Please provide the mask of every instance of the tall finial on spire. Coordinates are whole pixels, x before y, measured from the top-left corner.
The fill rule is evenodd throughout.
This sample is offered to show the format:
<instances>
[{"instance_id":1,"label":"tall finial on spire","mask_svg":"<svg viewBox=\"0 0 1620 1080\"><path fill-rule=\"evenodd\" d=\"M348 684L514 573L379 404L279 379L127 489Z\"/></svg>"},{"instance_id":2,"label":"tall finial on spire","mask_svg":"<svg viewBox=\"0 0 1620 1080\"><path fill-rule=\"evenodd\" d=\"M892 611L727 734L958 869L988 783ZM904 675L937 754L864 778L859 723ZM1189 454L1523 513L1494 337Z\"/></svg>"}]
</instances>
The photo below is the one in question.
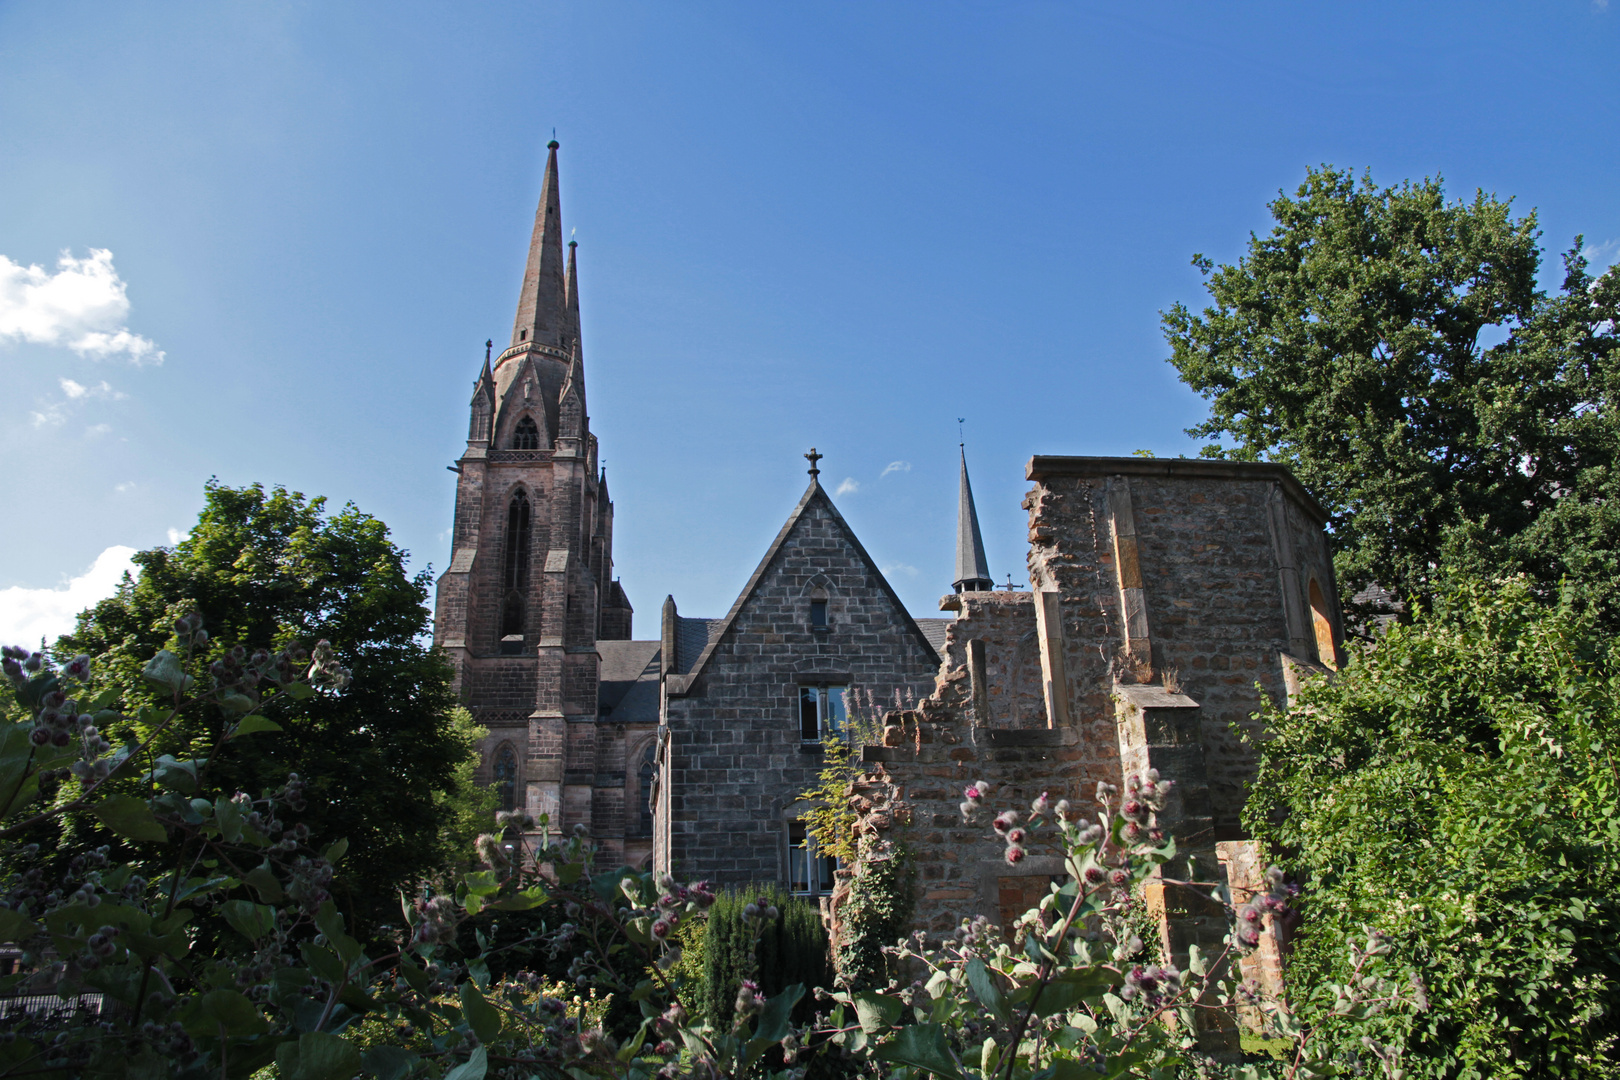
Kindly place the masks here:
<instances>
[{"instance_id":1,"label":"tall finial on spire","mask_svg":"<svg viewBox=\"0 0 1620 1080\"><path fill-rule=\"evenodd\" d=\"M961 462L959 493L959 513L956 560L956 576L952 587L957 593L994 590L994 583L990 576L965 461L965 445L960 448Z\"/></svg>"},{"instance_id":2,"label":"tall finial on spire","mask_svg":"<svg viewBox=\"0 0 1620 1080\"><path fill-rule=\"evenodd\" d=\"M811 451L803 455L806 459L810 461L810 466L808 473L813 479L819 476L820 471L818 465L819 460L825 456L818 453L815 447L812 447Z\"/></svg>"},{"instance_id":3,"label":"tall finial on spire","mask_svg":"<svg viewBox=\"0 0 1620 1080\"><path fill-rule=\"evenodd\" d=\"M559 145L554 138L548 145L548 155L511 342L513 346L531 342L561 350L567 349L567 303L561 219L557 152Z\"/></svg>"},{"instance_id":4,"label":"tall finial on spire","mask_svg":"<svg viewBox=\"0 0 1620 1080\"><path fill-rule=\"evenodd\" d=\"M486 365L490 362L492 347L493 344L492 339L486 339Z\"/></svg>"}]
</instances>

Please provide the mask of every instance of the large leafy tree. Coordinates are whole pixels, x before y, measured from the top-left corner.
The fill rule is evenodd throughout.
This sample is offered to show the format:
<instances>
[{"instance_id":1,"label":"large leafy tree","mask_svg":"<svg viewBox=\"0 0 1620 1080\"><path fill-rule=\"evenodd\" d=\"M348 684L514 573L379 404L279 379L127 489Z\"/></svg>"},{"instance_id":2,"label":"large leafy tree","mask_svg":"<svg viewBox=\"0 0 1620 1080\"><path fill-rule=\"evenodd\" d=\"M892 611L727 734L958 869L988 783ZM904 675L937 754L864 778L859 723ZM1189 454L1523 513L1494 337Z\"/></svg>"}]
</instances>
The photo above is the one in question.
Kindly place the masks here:
<instances>
[{"instance_id":1,"label":"large leafy tree","mask_svg":"<svg viewBox=\"0 0 1620 1080\"><path fill-rule=\"evenodd\" d=\"M1620 310L1620 272L1594 280L1577 246L1566 256L1562 288L1550 295L1536 283L1542 263L1534 212L1516 218L1509 203L1480 192L1470 201L1447 201L1438 179L1380 189L1368 178L1324 166L1268 206L1277 225L1266 236L1251 236L1246 255L1232 266L1195 256L1213 303L1199 314L1178 303L1162 319L1180 378L1211 401L1210 419L1188 433L1212 440L1205 455L1285 462L1329 510L1338 575L1347 598L1376 582L1402 600L1430 597L1452 568L1489 575L1526 570L1549 592L1564 577L1583 585L1581 596L1614 619L1620 610L1620 518L1613 499L1619 434L1613 407L1617 386L1616 317Z\"/></svg>"},{"instance_id":2,"label":"large leafy tree","mask_svg":"<svg viewBox=\"0 0 1620 1080\"><path fill-rule=\"evenodd\" d=\"M1520 578L1505 582L1461 585L1409 625L1393 625L1332 680L1311 680L1291 711L1273 710L1259 774L1245 811L1246 823L1306 883L1288 981L1298 991L1341 980L1350 964L1343 942L1367 927L1387 935L1390 970L1424 985L1430 1004L1426 1012L1388 1014L1358 1026L1330 1019L1322 1034L1340 1057L1357 1055L1362 1034L1405 1049L1402 1063L1412 1077L1573 1077L1620 1076L1620 792L1614 746L1620 738L1620 686L1609 637L1567 603L1549 606Z\"/></svg>"},{"instance_id":3,"label":"large leafy tree","mask_svg":"<svg viewBox=\"0 0 1620 1080\"><path fill-rule=\"evenodd\" d=\"M284 783L289 769L303 778L309 810L304 818L318 844L346 838L349 846L333 891L340 904L366 926L399 920L398 891L445 867L459 853L449 850L469 827L458 819L478 801L466 765L475 752L468 723L456 724L450 666L423 642L429 626L427 571L411 576L384 523L350 505L329 514L322 499L256 485L237 489L211 481L200 517L188 537L172 547L143 551L134 557L139 576L126 580L115 596L82 613L75 631L60 642L57 654L89 653L98 657L98 681L120 687L129 712L161 692L139 675L146 658L174 641L175 620L189 612L201 613L214 655L241 643L273 649L327 639L354 678L343 692L269 703L266 711L284 730L255 736L217 762L218 782L255 795ZM183 754L213 737L193 721L168 731L155 751ZM82 832L95 827L86 817L69 826Z\"/></svg>"}]
</instances>

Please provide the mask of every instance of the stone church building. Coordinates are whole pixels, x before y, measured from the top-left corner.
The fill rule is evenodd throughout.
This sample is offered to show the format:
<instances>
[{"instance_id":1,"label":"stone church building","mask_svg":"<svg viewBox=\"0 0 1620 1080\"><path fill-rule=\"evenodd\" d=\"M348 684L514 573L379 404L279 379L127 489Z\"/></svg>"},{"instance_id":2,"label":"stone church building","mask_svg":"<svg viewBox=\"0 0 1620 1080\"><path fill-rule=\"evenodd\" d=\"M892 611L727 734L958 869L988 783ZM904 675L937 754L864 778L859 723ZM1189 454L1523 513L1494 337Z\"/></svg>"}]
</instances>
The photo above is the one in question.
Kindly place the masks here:
<instances>
[{"instance_id":1,"label":"stone church building","mask_svg":"<svg viewBox=\"0 0 1620 1080\"><path fill-rule=\"evenodd\" d=\"M983 830L964 829L955 808L965 782L984 778L1025 803L1042 789L1084 801L1096 784L1151 765L1179 784L1164 821L1185 851L1240 878L1241 805L1254 765L1252 748L1235 735L1268 698L1287 698L1303 674L1337 667L1343 626L1320 507L1281 466L1212 461L1032 457L1028 471L1030 591L995 590L988 572L964 457L960 468L956 576L940 605L947 619L911 616L820 484L812 449L808 484L731 608L721 619L688 617L666 598L653 638L634 640L630 605L613 572L613 508L589 421L574 245L563 243L556 142L552 141L510 344L485 360L472 389L467 449L458 461L452 560L438 583L434 639L454 664L459 695L488 733L480 772L508 805L548 816L552 831L588 826L606 864L646 865L727 883L775 880L809 896L836 894L838 869L814 850L797 818L822 762L821 739L862 713L881 733L862 755L868 771L857 800L868 832L903 836L919 858L921 921L939 930L963 913L1019 910L1062 866L1034 856L1011 870ZM1194 910L1162 919L1178 951L1210 930Z\"/></svg>"},{"instance_id":2,"label":"stone church building","mask_svg":"<svg viewBox=\"0 0 1620 1080\"><path fill-rule=\"evenodd\" d=\"M820 484L812 457L808 486L731 610L722 618L688 618L666 599L654 640L633 640L631 607L613 572L613 509L587 412L575 245L564 245L556 142L552 142L510 343L498 356L490 346L472 391L467 449L458 461L451 563L436 587L435 640L454 664L458 693L487 731L480 776L501 789L503 805L546 815L554 832L588 826L606 863L651 864L721 881L781 880L807 893L831 892L831 860L816 857L796 819L795 801L820 772L822 733L842 729L854 700L902 705L929 693L938 667L945 619L913 619ZM975 522L978 564L971 587L989 587Z\"/></svg>"}]
</instances>

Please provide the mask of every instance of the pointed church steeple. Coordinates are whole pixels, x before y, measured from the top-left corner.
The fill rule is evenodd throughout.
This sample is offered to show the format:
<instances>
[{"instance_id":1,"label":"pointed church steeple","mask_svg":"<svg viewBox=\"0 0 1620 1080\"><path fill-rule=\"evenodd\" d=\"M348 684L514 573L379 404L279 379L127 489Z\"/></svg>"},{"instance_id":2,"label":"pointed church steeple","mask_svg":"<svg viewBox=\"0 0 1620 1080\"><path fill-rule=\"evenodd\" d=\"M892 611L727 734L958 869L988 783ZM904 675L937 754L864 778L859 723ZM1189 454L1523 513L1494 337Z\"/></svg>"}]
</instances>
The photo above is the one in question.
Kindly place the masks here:
<instances>
[{"instance_id":1,"label":"pointed church steeple","mask_svg":"<svg viewBox=\"0 0 1620 1080\"><path fill-rule=\"evenodd\" d=\"M964 446L961 450L961 461L956 562L956 578L952 584L955 592L989 591L995 588L989 572L966 465Z\"/></svg>"},{"instance_id":2,"label":"pointed church steeple","mask_svg":"<svg viewBox=\"0 0 1620 1080\"><path fill-rule=\"evenodd\" d=\"M567 349L569 298L564 265L557 153L560 144L553 139L548 145L549 154L513 331L512 346L531 342Z\"/></svg>"},{"instance_id":3,"label":"pointed church steeple","mask_svg":"<svg viewBox=\"0 0 1620 1080\"><path fill-rule=\"evenodd\" d=\"M571 340L577 341L581 338L576 254L578 243L571 239L568 245L568 250L565 289L565 307L567 319L567 333Z\"/></svg>"}]
</instances>

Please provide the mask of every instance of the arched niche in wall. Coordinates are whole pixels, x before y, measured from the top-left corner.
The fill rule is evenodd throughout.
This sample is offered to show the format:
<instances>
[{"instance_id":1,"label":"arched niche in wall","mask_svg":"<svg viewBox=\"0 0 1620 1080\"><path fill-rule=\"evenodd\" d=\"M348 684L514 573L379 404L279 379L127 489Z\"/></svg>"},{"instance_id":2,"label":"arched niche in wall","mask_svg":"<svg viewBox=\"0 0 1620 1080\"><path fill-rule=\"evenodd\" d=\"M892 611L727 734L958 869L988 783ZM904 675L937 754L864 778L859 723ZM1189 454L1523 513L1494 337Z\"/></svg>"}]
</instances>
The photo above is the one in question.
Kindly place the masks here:
<instances>
[{"instance_id":1,"label":"arched niche in wall","mask_svg":"<svg viewBox=\"0 0 1620 1080\"><path fill-rule=\"evenodd\" d=\"M1338 670L1338 662L1333 621L1326 598L1317 580L1313 578L1309 580L1308 595L1318 660L1325 666L1333 670Z\"/></svg>"}]
</instances>

